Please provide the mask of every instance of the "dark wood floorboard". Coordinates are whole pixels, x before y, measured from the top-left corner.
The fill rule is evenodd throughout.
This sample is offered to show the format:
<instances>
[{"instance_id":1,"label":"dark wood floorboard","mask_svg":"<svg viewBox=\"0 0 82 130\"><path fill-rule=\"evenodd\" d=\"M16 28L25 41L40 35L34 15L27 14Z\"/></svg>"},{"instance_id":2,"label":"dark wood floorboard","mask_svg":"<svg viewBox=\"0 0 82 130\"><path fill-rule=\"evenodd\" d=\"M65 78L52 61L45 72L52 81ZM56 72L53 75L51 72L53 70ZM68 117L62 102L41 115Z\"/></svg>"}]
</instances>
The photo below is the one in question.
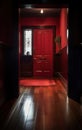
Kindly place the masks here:
<instances>
[{"instance_id":1,"label":"dark wood floorboard","mask_svg":"<svg viewBox=\"0 0 82 130\"><path fill-rule=\"evenodd\" d=\"M52 86L45 87L33 87L21 88L20 94L19 98L15 101L13 106L9 109L10 107L3 109L4 114L0 113L1 114L0 118L1 120L0 122L4 121L3 125L0 125L2 127L0 130L82 130L82 106L76 102L71 99L68 98L67 93L67 85L66 88L59 79L55 79L56 85ZM9 114L6 115L6 112L9 111ZM5 114L6 116L6 118L4 118L5 116ZM3 120L2 118L3 116Z\"/></svg>"}]
</instances>

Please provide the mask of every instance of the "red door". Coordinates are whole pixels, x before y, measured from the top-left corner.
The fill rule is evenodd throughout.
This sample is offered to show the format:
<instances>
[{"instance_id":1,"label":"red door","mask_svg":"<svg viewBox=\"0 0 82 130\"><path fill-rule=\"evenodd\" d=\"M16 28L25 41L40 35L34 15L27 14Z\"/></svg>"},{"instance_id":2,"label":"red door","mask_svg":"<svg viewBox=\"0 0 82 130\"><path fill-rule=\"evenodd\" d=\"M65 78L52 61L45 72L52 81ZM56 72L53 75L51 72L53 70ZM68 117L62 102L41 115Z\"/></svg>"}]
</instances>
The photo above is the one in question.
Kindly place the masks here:
<instances>
[{"instance_id":1,"label":"red door","mask_svg":"<svg viewBox=\"0 0 82 130\"><path fill-rule=\"evenodd\" d=\"M33 63L33 70L34 76L43 77L52 77L53 75L53 30L51 29L34 29L33 36L33 60L34 58Z\"/></svg>"}]
</instances>

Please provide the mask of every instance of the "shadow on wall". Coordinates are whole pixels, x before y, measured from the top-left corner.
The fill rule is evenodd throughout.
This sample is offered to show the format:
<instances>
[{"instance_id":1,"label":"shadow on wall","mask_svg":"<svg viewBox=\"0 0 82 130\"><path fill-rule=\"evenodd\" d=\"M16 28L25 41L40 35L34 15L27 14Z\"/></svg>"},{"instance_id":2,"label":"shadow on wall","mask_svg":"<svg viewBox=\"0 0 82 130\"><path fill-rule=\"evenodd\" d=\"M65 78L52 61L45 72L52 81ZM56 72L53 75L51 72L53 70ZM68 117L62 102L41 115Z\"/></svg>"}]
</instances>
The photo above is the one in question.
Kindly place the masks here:
<instances>
[{"instance_id":1,"label":"shadow on wall","mask_svg":"<svg viewBox=\"0 0 82 130\"><path fill-rule=\"evenodd\" d=\"M56 56L56 72L59 72L68 82L68 59L67 50L67 46L65 47L62 49L61 49L60 53L57 53Z\"/></svg>"}]
</instances>

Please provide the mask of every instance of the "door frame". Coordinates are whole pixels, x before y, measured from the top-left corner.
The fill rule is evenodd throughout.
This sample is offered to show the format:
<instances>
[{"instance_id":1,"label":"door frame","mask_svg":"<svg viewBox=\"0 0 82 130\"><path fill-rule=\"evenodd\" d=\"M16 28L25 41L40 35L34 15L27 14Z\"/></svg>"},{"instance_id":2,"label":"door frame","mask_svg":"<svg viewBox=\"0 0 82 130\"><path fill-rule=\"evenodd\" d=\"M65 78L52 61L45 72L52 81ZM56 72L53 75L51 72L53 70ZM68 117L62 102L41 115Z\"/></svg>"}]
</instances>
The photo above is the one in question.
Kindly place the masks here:
<instances>
[{"instance_id":1,"label":"door frame","mask_svg":"<svg viewBox=\"0 0 82 130\"><path fill-rule=\"evenodd\" d=\"M53 31L53 77L55 74L55 68L54 70L55 66L55 57L56 49L56 45L54 41L54 40L56 36L56 26L54 25L46 26L48 25L42 26L31 26L27 25L29 26L23 26L22 29L22 36L21 34L22 38L22 54L21 52L22 56L24 56L24 52L23 54L24 50L24 37L23 33L25 29L31 29L33 31L35 29L52 29ZM33 76L33 52L31 57L30 55L30 57L32 61L32 78ZM32 53L33 51L33 32L32 34ZM26 54L25 57L27 57Z\"/></svg>"}]
</instances>

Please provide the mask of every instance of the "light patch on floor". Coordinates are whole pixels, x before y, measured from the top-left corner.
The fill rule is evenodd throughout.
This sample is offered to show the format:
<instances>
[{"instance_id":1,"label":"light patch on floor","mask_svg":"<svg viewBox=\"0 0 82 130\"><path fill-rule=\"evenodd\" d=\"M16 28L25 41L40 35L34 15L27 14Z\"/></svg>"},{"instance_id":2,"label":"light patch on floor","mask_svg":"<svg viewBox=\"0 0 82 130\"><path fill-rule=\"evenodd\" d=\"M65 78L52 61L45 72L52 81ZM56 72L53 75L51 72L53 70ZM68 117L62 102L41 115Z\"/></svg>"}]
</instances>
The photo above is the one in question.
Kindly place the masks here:
<instances>
[{"instance_id":1,"label":"light patch on floor","mask_svg":"<svg viewBox=\"0 0 82 130\"><path fill-rule=\"evenodd\" d=\"M19 81L19 85L22 86L49 86L56 85L55 80L53 79L23 79Z\"/></svg>"}]
</instances>

